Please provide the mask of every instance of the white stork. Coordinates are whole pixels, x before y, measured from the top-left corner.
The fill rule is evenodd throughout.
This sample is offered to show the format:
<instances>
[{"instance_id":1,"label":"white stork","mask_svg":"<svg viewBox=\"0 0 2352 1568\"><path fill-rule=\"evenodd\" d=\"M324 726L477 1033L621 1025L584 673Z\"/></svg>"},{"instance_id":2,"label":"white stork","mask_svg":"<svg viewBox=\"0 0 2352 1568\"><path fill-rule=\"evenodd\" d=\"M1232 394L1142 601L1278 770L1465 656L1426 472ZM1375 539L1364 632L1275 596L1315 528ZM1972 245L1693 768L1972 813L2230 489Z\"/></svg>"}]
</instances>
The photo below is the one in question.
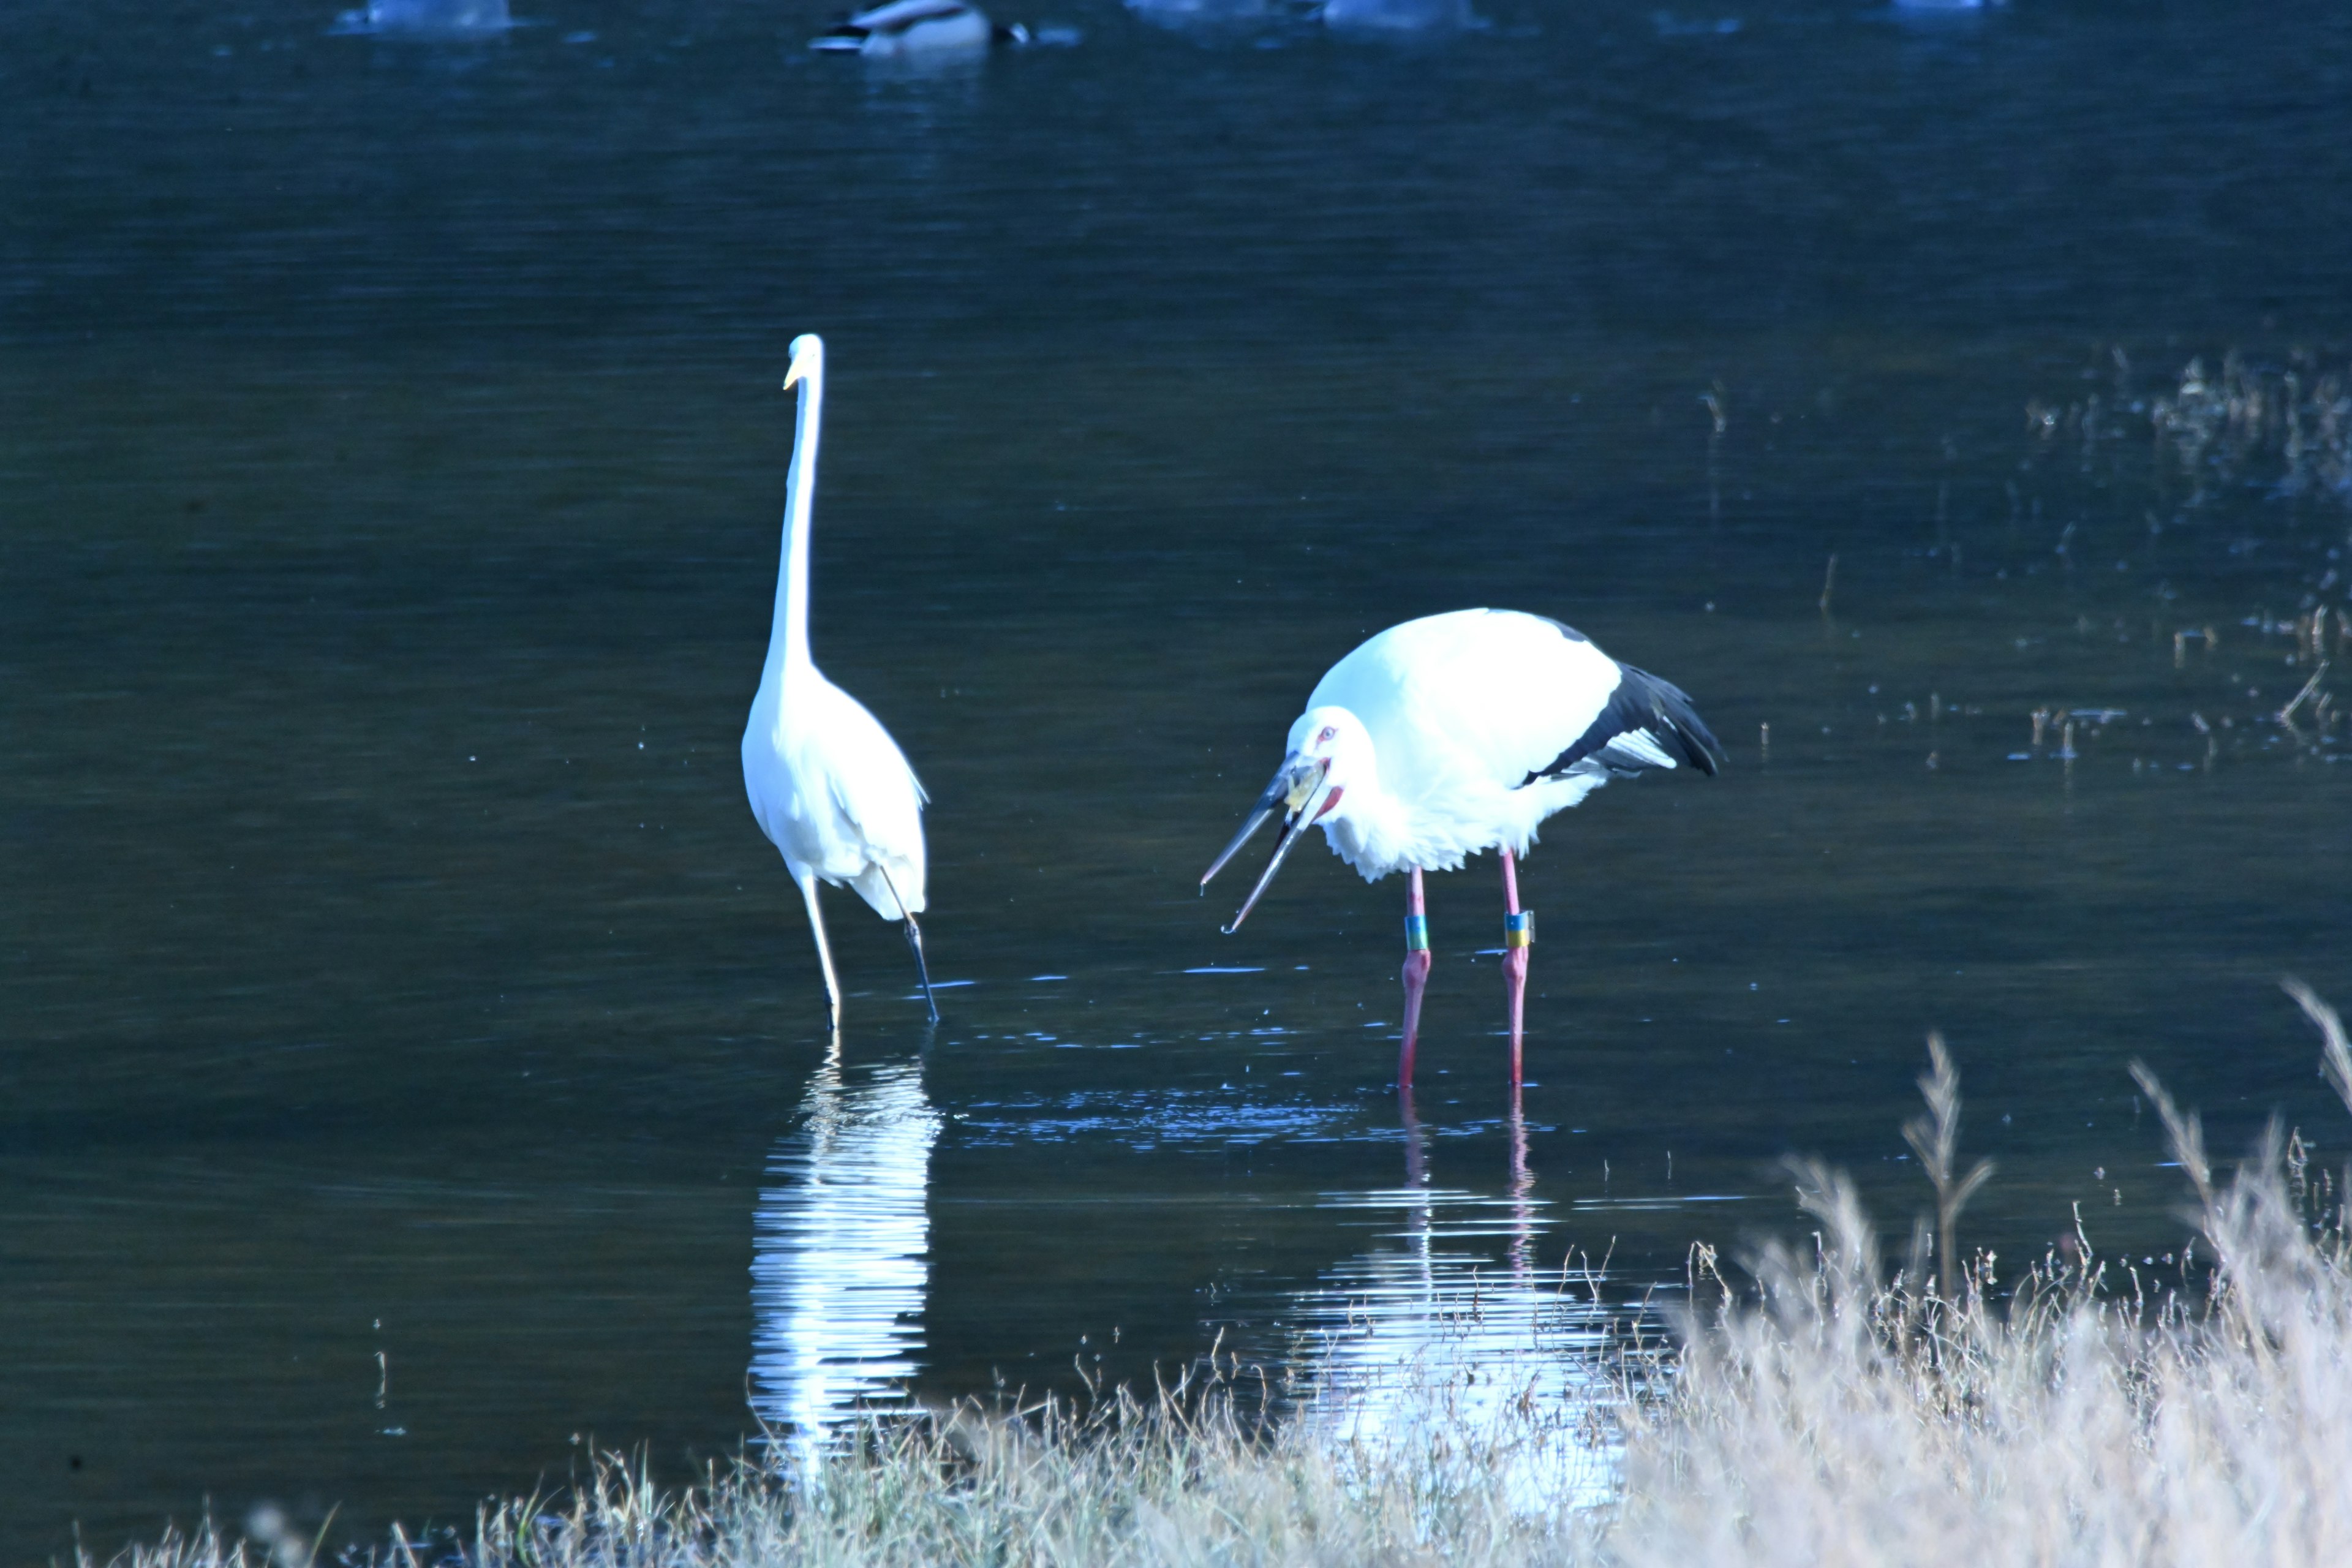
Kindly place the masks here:
<instances>
[{"instance_id":1,"label":"white stork","mask_svg":"<svg viewBox=\"0 0 2352 1568\"><path fill-rule=\"evenodd\" d=\"M824 389L824 352L822 341L811 333L793 340L784 388L799 387L796 435L787 481L787 505L771 643L741 743L746 792L761 830L779 849L803 896L826 987L832 1026L840 1026L841 995L821 915L816 884L850 885L885 920L903 920L934 1024L938 1020L916 915L925 909L927 856L919 813L928 798L896 742L868 710L814 668L808 646L808 552Z\"/></svg>"},{"instance_id":2,"label":"white stork","mask_svg":"<svg viewBox=\"0 0 2352 1568\"><path fill-rule=\"evenodd\" d=\"M1524 1001L1534 913L1519 907L1515 869L1545 820L1618 775L1688 765L1712 776L1724 753L1682 689L1608 657L1581 634L1554 619L1514 611L1470 609L1415 619L1377 633L1327 672L1289 731L1287 756L1238 833L1201 879L1204 886L1278 808L1290 822L1264 872L1225 931L1237 930L1308 825L1320 823L1334 852L1371 881L1401 868L1409 871L1400 1085L1412 1085L1421 1003L1432 963L1426 928L1423 871L1459 868L1471 853L1499 850L1506 899L1505 971L1509 1008L1512 1085L1521 1083Z\"/></svg>"}]
</instances>

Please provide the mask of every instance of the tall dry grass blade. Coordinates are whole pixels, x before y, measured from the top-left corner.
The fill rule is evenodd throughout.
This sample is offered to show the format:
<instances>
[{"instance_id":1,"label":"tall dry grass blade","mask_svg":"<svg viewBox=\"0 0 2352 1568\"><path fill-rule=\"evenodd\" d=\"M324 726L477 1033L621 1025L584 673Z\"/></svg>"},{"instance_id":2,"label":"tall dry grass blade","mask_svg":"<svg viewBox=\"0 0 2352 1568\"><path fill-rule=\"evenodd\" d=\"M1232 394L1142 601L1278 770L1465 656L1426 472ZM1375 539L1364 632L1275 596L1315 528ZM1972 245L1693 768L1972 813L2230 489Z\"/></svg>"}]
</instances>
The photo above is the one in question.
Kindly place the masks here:
<instances>
[{"instance_id":1,"label":"tall dry grass blade","mask_svg":"<svg viewBox=\"0 0 2352 1568\"><path fill-rule=\"evenodd\" d=\"M1818 1281L1828 1289L1828 1303L1835 1317L1845 1319L1849 1309L1875 1296L1880 1285L1880 1259L1875 1233L1849 1177L1816 1160L1799 1157L1787 1161L1787 1168L1795 1179L1797 1202L1802 1209L1822 1222L1822 1251L1816 1272Z\"/></svg>"},{"instance_id":2,"label":"tall dry grass blade","mask_svg":"<svg viewBox=\"0 0 2352 1568\"><path fill-rule=\"evenodd\" d=\"M2348 1041L2344 1025L2338 1014L2308 985L2294 976L2282 977L2281 985L2321 1030L2324 1037L2322 1073L2348 1108L2352 1110L2352 1041Z\"/></svg>"},{"instance_id":3,"label":"tall dry grass blade","mask_svg":"<svg viewBox=\"0 0 2352 1568\"><path fill-rule=\"evenodd\" d=\"M1902 1131L1937 1192L1938 1266L1937 1293L1948 1303L1960 1298L1956 1229L1958 1214L1995 1170L1991 1160L1979 1160L1965 1176L1954 1177L1960 1110L1959 1076L1939 1031L1931 1031L1927 1038L1931 1068L1917 1080L1929 1114L1906 1121Z\"/></svg>"},{"instance_id":4,"label":"tall dry grass blade","mask_svg":"<svg viewBox=\"0 0 2352 1568\"><path fill-rule=\"evenodd\" d=\"M2216 1202L2210 1164L2204 1150L2200 1120L2196 1112L2182 1112L2145 1062L2135 1059L2130 1065L2131 1077L2155 1105L2166 1128L2176 1158L2191 1181L2209 1216L2214 1212Z\"/></svg>"}]
</instances>

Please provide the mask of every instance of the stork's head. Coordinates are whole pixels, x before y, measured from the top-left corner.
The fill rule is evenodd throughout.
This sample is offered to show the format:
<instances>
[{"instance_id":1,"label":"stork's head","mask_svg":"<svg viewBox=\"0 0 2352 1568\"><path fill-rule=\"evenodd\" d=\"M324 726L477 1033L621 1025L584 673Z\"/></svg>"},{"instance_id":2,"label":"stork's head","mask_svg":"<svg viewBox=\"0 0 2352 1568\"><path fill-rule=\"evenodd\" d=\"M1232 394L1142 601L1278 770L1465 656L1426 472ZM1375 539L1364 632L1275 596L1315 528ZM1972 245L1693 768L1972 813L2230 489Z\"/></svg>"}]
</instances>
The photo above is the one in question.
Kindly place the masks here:
<instances>
[{"instance_id":1,"label":"stork's head","mask_svg":"<svg viewBox=\"0 0 2352 1568\"><path fill-rule=\"evenodd\" d=\"M1337 810L1340 793L1363 772L1372 755L1372 742L1361 721L1348 708L1328 705L1309 710L1293 723L1287 741L1291 760L1322 763L1322 782L1329 789L1324 810Z\"/></svg>"},{"instance_id":2,"label":"stork's head","mask_svg":"<svg viewBox=\"0 0 2352 1568\"><path fill-rule=\"evenodd\" d=\"M1308 826L1342 812L1347 787L1370 764L1371 742L1360 721L1347 709L1328 705L1310 710L1295 722L1289 735L1287 756L1237 834L1201 879L1202 889L1278 808L1289 823L1264 872L1225 931L1235 931L1266 889L1283 861Z\"/></svg>"}]
</instances>

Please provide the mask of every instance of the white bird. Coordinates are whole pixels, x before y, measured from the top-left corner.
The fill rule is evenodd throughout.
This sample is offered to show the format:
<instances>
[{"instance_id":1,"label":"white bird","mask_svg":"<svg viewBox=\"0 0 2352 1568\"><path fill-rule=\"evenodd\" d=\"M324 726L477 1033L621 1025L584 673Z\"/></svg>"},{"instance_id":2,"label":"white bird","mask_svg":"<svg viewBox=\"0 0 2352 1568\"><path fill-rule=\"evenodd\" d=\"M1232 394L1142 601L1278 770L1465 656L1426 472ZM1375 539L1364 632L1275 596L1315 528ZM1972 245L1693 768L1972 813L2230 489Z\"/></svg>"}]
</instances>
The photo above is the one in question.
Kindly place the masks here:
<instances>
[{"instance_id":1,"label":"white bird","mask_svg":"<svg viewBox=\"0 0 2352 1568\"><path fill-rule=\"evenodd\" d=\"M799 387L796 436L787 479L787 504L770 647L741 743L745 782L753 814L802 890L820 960L834 1027L840 1026L841 994L820 910L817 882L849 885L885 920L903 920L933 1022L938 1020L916 915L926 908L926 850L919 813L929 799L894 740L866 708L825 678L813 664L807 637L809 539L824 389L824 349L814 334L794 339L784 388Z\"/></svg>"},{"instance_id":2,"label":"white bird","mask_svg":"<svg viewBox=\"0 0 2352 1568\"><path fill-rule=\"evenodd\" d=\"M1585 636L1553 619L1513 611L1469 609L1405 622L1369 638L1325 674L1288 733L1288 755L1236 836L1201 879L1204 887L1279 806L1290 822L1265 871L1225 931L1237 930L1307 827L1319 822L1334 852L1371 881L1401 868L1410 872L1400 1085L1411 1086L1423 993L1430 969L1423 871L1460 868L1468 854L1499 849L1506 898L1505 969L1510 1016L1512 1084L1521 1083L1524 994L1534 915L1519 908L1515 868L1549 816L1573 805L1613 776L1687 764L1714 775L1723 752L1682 689L1602 654Z\"/></svg>"},{"instance_id":3,"label":"white bird","mask_svg":"<svg viewBox=\"0 0 2352 1568\"><path fill-rule=\"evenodd\" d=\"M998 41L1019 44L1029 42L1025 27L995 27L983 13L961 0L897 0L849 16L811 41L811 48L825 52L856 52L870 58L943 55L980 51Z\"/></svg>"}]
</instances>

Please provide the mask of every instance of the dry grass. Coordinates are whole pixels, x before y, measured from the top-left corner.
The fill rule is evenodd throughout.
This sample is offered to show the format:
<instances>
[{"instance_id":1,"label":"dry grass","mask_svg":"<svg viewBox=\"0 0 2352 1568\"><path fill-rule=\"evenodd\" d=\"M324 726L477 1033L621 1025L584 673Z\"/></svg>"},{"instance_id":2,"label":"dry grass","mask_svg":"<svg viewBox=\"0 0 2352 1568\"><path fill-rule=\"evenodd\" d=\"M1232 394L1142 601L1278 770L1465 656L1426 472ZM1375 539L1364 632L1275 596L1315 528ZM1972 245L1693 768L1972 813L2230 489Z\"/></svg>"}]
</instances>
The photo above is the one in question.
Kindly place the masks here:
<instances>
[{"instance_id":1,"label":"dry grass","mask_svg":"<svg viewBox=\"0 0 2352 1568\"><path fill-rule=\"evenodd\" d=\"M1608 1539L1612 1560L1623 1563L1868 1563L2311 1564L2352 1563L2352 1261L2326 1181L2315 1192L2298 1144L2274 1134L2227 1185L2215 1186L2198 1127L2145 1075L2193 1189L2210 1267L2179 1270L2202 1283L2191 1295L2162 1292L2136 1270L2046 1260L2002 1311L1987 1305L1979 1269L1957 1302L1876 1285L1873 1238L1849 1184L1811 1170L1807 1198L1824 1226L1819 1258L1804 1263L1782 1251L1762 1259L1763 1310L1728 1310L1690 1342L1673 1397L1640 1426L1630 1444L1624 1506ZM2327 1072L2352 1109L2352 1058L2335 1014L2295 987L2326 1035Z\"/></svg>"},{"instance_id":2,"label":"dry grass","mask_svg":"<svg viewBox=\"0 0 2352 1568\"><path fill-rule=\"evenodd\" d=\"M2087 464L2092 450L2144 449L2158 458L2157 478L2165 489L2185 480L2181 504L2193 508L2215 493L2248 486L2282 497L2306 497L2352 504L2352 366L2329 366L2309 350L2295 351L2284 364L2257 363L2231 350L2216 372L2197 357L2181 369L2169 389L2144 398L2135 395L2131 364L2119 347L2113 351L2117 371L2115 394L2060 402L2033 399L2025 407L2028 432L2045 444L2079 437Z\"/></svg>"},{"instance_id":3,"label":"dry grass","mask_svg":"<svg viewBox=\"0 0 2352 1568\"><path fill-rule=\"evenodd\" d=\"M2147 418L2159 442L2171 447L2182 472L2195 481L2209 478L2229 484L2259 476L2285 494L2311 494L2352 502L2352 389L2344 372L2326 370L2307 355L2282 369L2257 368L2231 352L2217 375L2208 374L2201 360L2192 360L2181 374L2176 391L2153 400Z\"/></svg>"},{"instance_id":4,"label":"dry grass","mask_svg":"<svg viewBox=\"0 0 2352 1568\"><path fill-rule=\"evenodd\" d=\"M1818 1165L1800 1167L1801 1199L1821 1225L1809 1252L1772 1249L1755 1261L1756 1291L1724 1294L1670 1368L1635 1353L1613 1369L1616 1401L1522 1399L1474 1410L1433 1387L1421 1417L1370 1435L1328 1409L1258 1428L1222 1379L1142 1403L1112 1397L1082 1415L1056 1404L995 1419L969 1411L877 1424L805 1476L746 1466L667 1493L630 1463L609 1459L579 1492L486 1507L469 1537L417 1548L398 1538L374 1554L403 1568L453 1559L487 1568L723 1568L756 1564L2312 1564L2352 1563L2352 1268L2331 1177L2315 1176L2296 1141L2274 1134L2227 1183L2214 1177L2197 1125L2146 1076L2193 1193L2200 1237L2167 1292L2132 1268L2052 1258L1997 1301L1987 1258L1956 1266L1948 1238L1976 1174L1958 1176L1958 1075L1940 1050L1923 1083L1930 1112L1913 1131L1937 1175L1938 1235L1916 1234L1910 1263L1888 1278L1851 1184ZM241 1543L206 1533L129 1552L121 1568L260 1568L305 1563L308 1542ZM2352 1050L2334 1013L2292 985L2326 1037L2324 1070L2352 1110ZM1622 1484L1606 1502L1560 1482L1599 1447L1622 1458Z\"/></svg>"}]
</instances>

